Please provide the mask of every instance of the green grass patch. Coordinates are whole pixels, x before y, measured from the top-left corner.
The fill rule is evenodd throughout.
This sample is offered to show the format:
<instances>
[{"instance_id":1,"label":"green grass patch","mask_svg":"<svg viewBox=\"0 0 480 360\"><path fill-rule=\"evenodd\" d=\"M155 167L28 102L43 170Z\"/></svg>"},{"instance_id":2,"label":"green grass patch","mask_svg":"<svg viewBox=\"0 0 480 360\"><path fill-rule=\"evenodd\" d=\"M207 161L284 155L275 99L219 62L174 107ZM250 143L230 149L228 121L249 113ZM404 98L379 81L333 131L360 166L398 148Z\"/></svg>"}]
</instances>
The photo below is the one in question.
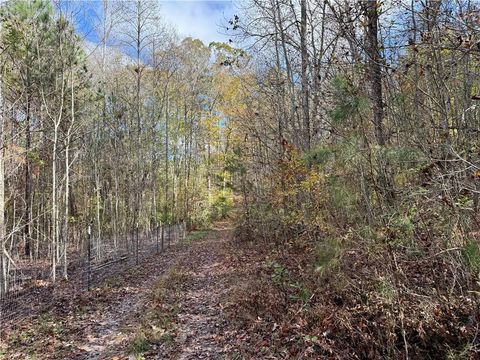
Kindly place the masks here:
<instances>
[{"instance_id":1,"label":"green grass patch","mask_svg":"<svg viewBox=\"0 0 480 360\"><path fill-rule=\"evenodd\" d=\"M471 240L470 239L464 247L463 246L462 253L463 257L466 264L472 271L476 272L480 271L480 246L475 242Z\"/></svg>"},{"instance_id":2,"label":"green grass patch","mask_svg":"<svg viewBox=\"0 0 480 360\"><path fill-rule=\"evenodd\" d=\"M186 241L189 243L202 240L206 238L208 234L208 231L206 230L199 230L197 231L193 231L189 233L186 237Z\"/></svg>"},{"instance_id":3,"label":"green grass patch","mask_svg":"<svg viewBox=\"0 0 480 360\"><path fill-rule=\"evenodd\" d=\"M146 338L145 334L141 333L136 333L131 345L131 349L133 354L137 357L143 353L149 350L151 346L150 342Z\"/></svg>"}]
</instances>

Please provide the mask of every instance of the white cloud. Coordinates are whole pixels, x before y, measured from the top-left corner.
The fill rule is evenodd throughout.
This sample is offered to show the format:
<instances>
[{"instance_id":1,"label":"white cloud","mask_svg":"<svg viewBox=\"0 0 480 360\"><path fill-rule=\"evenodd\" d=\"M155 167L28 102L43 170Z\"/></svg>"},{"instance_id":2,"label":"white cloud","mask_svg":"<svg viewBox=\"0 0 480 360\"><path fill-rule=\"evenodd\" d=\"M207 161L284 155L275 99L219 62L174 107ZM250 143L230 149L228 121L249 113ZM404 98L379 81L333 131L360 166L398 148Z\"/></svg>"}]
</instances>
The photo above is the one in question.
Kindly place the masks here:
<instances>
[{"instance_id":1,"label":"white cloud","mask_svg":"<svg viewBox=\"0 0 480 360\"><path fill-rule=\"evenodd\" d=\"M218 0L214 1L196 0L180 0L176 1L161 1L161 13L165 22L175 27L178 31L181 37L189 36L200 39L207 45L212 41L228 41L229 37L225 33L225 25L235 12L234 0Z\"/></svg>"}]
</instances>

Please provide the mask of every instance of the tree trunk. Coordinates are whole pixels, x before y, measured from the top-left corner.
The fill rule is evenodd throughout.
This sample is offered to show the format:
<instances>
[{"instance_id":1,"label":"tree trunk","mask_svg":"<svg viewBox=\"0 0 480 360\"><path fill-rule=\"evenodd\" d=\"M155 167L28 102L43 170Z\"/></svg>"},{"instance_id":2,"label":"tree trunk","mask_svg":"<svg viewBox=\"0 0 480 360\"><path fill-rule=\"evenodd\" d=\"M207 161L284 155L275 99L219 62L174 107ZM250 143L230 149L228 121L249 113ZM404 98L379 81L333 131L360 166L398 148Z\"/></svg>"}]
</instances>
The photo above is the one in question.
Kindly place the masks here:
<instances>
[{"instance_id":1,"label":"tree trunk","mask_svg":"<svg viewBox=\"0 0 480 360\"><path fill-rule=\"evenodd\" d=\"M25 128L26 132L25 153L25 201L24 224L25 253L25 256L31 256L31 236L30 232L31 212L31 199L32 187L31 164L30 156L31 140L31 131L30 127L31 117L31 107L30 100L29 89L27 89L26 101L26 123ZM27 88L29 87L28 73L27 75Z\"/></svg>"},{"instance_id":2,"label":"tree trunk","mask_svg":"<svg viewBox=\"0 0 480 360\"><path fill-rule=\"evenodd\" d=\"M63 240L64 250L63 258L64 262L63 271L63 275L64 279L68 279L68 257L67 251L68 247L69 225L69 213L70 205L69 207L70 193L69 194L70 186L70 150L71 130L75 121L74 100L74 74L72 68L71 75L71 122L66 135L65 146L65 193L64 202L65 200L64 209L64 227Z\"/></svg>"},{"instance_id":3,"label":"tree trunk","mask_svg":"<svg viewBox=\"0 0 480 360\"><path fill-rule=\"evenodd\" d=\"M5 142L5 130L4 113L3 92L2 94L3 86L3 67L0 74L0 299L5 291L6 278L4 270L4 248L6 232L5 213L5 183L4 162L5 148L4 150Z\"/></svg>"},{"instance_id":4,"label":"tree trunk","mask_svg":"<svg viewBox=\"0 0 480 360\"><path fill-rule=\"evenodd\" d=\"M307 77L308 63L307 38L307 19L306 0L301 0L300 4L301 8L300 34L301 60L301 98L302 106L303 124L304 132L305 150L309 151L311 146L310 129L309 99L309 86Z\"/></svg>"},{"instance_id":5,"label":"tree trunk","mask_svg":"<svg viewBox=\"0 0 480 360\"><path fill-rule=\"evenodd\" d=\"M384 108L383 105L382 80L382 58L379 50L378 39L378 29L379 11L378 11L380 4L378 1L364 1L364 10L367 21L367 26L365 48L367 57L366 72L370 85L370 98L372 103L373 117L373 122L375 130L375 135L377 143L381 146L385 145L385 137L383 127Z\"/></svg>"},{"instance_id":6,"label":"tree trunk","mask_svg":"<svg viewBox=\"0 0 480 360\"><path fill-rule=\"evenodd\" d=\"M52 208L51 212L52 230L52 281L55 282L56 280L57 248L58 244L57 231L57 185L56 181L57 179L56 175L57 159L58 128L59 123L56 123L54 127L54 137L52 155Z\"/></svg>"},{"instance_id":7,"label":"tree trunk","mask_svg":"<svg viewBox=\"0 0 480 360\"><path fill-rule=\"evenodd\" d=\"M169 188L168 184L169 176L169 166L168 162L169 152L169 117L168 110L169 106L168 101L168 95L166 99L165 114L165 177L164 190L165 194L164 205L164 225L167 221L168 211L168 192Z\"/></svg>"}]
</instances>

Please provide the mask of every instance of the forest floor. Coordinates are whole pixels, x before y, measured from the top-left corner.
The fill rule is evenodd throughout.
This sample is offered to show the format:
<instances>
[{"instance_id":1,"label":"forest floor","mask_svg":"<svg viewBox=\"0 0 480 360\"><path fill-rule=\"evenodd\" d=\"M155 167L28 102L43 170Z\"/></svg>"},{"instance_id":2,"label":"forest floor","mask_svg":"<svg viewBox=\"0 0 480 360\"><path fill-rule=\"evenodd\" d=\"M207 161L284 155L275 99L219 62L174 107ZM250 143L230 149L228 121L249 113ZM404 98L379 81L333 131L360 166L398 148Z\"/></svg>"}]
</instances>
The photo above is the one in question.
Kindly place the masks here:
<instances>
[{"instance_id":1,"label":"forest floor","mask_svg":"<svg viewBox=\"0 0 480 360\"><path fill-rule=\"evenodd\" d=\"M149 261L106 280L94 289L71 298L60 299L47 313L39 314L16 324L15 328L3 332L0 348L0 359L213 359L243 359L242 350L247 334L232 318L232 297L245 275L255 270L245 259L249 257L232 244L232 230L227 223L218 223L213 230L192 232L186 240L169 248L163 253L152 257Z\"/></svg>"}]
</instances>

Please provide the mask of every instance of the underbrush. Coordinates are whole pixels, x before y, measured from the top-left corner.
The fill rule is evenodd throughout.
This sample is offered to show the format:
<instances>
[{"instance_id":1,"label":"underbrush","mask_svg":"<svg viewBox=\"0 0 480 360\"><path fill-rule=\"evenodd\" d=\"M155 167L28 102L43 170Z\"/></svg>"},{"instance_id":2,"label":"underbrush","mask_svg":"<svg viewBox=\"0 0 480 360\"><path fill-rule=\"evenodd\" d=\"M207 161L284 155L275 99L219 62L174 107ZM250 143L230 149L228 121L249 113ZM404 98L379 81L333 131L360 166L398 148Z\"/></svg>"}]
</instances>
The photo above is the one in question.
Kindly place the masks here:
<instances>
[{"instance_id":1,"label":"underbrush","mask_svg":"<svg viewBox=\"0 0 480 360\"><path fill-rule=\"evenodd\" d=\"M273 243L257 242L256 246L269 249L269 255L263 259L260 275L252 278L236 290L233 316L258 335L251 340L264 352L296 358L315 358L322 357L344 359L394 359L401 358L424 359L471 359L480 357L479 329L480 319L480 306L477 277L459 266L464 256L461 250L435 251L428 239L407 248L403 243L392 243L362 236L372 231L347 231L337 237L313 235L314 231L306 229Z\"/></svg>"},{"instance_id":2,"label":"underbrush","mask_svg":"<svg viewBox=\"0 0 480 360\"><path fill-rule=\"evenodd\" d=\"M417 184L418 173L405 180L390 203L360 181L351 181L338 165L338 159L325 171L306 167L301 163L291 163L289 170L284 172L284 183L268 193L254 194L235 232L238 247L248 245L269 253L260 260L262 264L257 276L250 279L237 289L235 314L240 314L244 324L259 334L251 339L256 348L271 355L293 358L382 359L480 359L480 239L478 227L469 199L438 193L436 188ZM326 157L322 153L313 160ZM415 170L403 173L407 177Z\"/></svg>"}]
</instances>

